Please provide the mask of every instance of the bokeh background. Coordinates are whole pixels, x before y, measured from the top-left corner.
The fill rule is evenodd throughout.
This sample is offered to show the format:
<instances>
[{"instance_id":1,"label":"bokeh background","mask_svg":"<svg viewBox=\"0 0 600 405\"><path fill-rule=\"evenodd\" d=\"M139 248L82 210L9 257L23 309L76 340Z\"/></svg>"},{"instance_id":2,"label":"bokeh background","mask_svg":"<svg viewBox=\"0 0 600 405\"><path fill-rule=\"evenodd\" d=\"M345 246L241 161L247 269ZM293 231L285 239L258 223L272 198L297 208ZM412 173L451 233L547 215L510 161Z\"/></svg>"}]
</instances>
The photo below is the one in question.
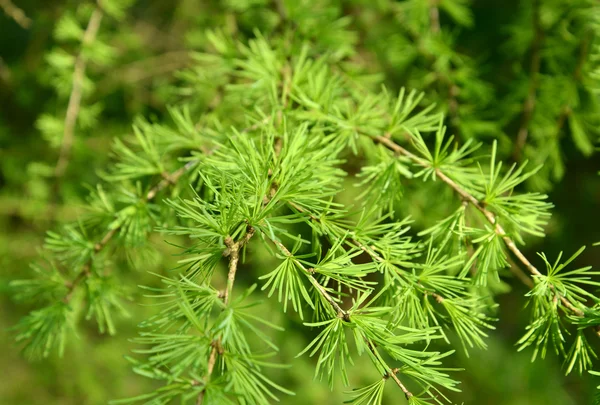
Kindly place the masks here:
<instances>
[{"instance_id":1,"label":"bokeh background","mask_svg":"<svg viewBox=\"0 0 600 405\"><path fill-rule=\"evenodd\" d=\"M160 120L167 116L167 106L192 99L198 111L210 107L210 91L191 93L184 70L194 66L188 51L203 51L207 45L206 29L219 29L237 34L242 40L252 36L254 29L268 30L277 23L277 1L211 1L205 0L133 1L120 18L103 20L99 33L103 45L93 50L95 57L88 67L83 113L79 120L71 162L59 189L54 185L53 174L70 87L71 70L63 67L65 55L77 55L79 43L69 40L64 16L84 26L93 4L82 1L28 0L0 0L0 329L1 365L0 404L103 404L109 400L150 391L153 383L133 374L124 356L131 353L137 324L155 310L145 302L137 285L153 285L158 282L149 272L166 273L176 267L176 249L163 242L159 234L152 240L153 259L133 267L125 256L113 259L131 270L123 276L130 287L129 317L118 320L116 336L99 334L94 323L85 321L61 358L54 356L34 364L22 358L10 328L32 308L14 301L9 281L31 275L30 264L40 260L45 232L77 219L89 191L110 159L110 147L114 138L127 135L136 116ZM458 398L466 404L521 405L530 404L588 404L599 382L587 375L564 376L559 359L551 354L544 360L530 363L531 352L517 352L515 344L527 325L528 313L524 308L526 289L514 280L508 280L508 290L499 297L498 328L490 333L489 351L473 350L468 358L460 352L452 358L453 366L466 368L461 374L463 392ZM445 34L452 36L452 48L469 58L479 71L478 78L498 98L496 103L483 96L492 112L484 132L487 139L499 139L507 159L517 125L502 121L502 97L510 97L511 70L527 71L527 50L511 59L503 50L509 34L506 29L530 2L509 0L458 1L469 9L472 22L468 27L442 11L441 24ZM568 136L559 143L565 168L562 178L550 178L546 190L555 207L546 238L528 240L524 252L532 259L539 250L554 258L559 251L570 253L600 240L600 166L598 154L585 154ZM422 69L414 74L400 57L412 39L407 35L403 42L392 34L401 32L402 23L385 17L389 1L316 1L315 12L326 2L338 17L346 16L361 56L369 62L369 67L391 90L406 86L429 91L428 97L446 99L438 81L430 79L441 67L416 60L407 62ZM299 330L291 337L278 336L283 358L292 365L282 382L297 392L297 396L282 398L284 404L342 404L344 388L337 387L332 394L324 383L304 384L313 377L312 360L293 358L309 342L298 323L290 322L285 327ZM416 231L433 221L425 213L436 203L408 188L401 212L414 217ZM588 247L576 264L600 266L600 247ZM275 304L270 317L286 323ZM454 129L471 136L465 120ZM439 107L452 113L452 99ZM369 378L356 371L354 382ZM387 403L400 403L391 391Z\"/></svg>"}]
</instances>

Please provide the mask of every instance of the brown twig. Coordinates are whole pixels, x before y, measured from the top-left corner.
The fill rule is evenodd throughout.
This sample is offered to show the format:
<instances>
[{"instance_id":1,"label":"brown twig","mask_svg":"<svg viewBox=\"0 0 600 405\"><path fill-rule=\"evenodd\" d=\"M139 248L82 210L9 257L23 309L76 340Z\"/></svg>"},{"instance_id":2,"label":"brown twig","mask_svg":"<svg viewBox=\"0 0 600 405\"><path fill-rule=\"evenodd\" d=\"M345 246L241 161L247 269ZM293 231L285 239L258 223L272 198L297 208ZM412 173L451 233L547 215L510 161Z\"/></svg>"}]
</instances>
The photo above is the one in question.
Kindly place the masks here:
<instances>
[{"instance_id":1,"label":"brown twig","mask_svg":"<svg viewBox=\"0 0 600 405\"><path fill-rule=\"evenodd\" d=\"M311 283L319 292L322 296L332 307L336 311L337 316L349 322L349 315L335 300L328 292L324 286L320 284L314 276L314 270L306 268L303 263L296 259L294 257L290 251L280 241L270 238L269 238L279 249L285 256L293 259L296 264L306 273Z\"/></svg>"},{"instance_id":2,"label":"brown twig","mask_svg":"<svg viewBox=\"0 0 600 405\"><path fill-rule=\"evenodd\" d=\"M74 138L75 127L80 108L87 61L85 57L85 48L94 41L97 35L103 15L102 9L98 6L93 11L82 39L81 50L76 58L73 76L73 84L68 103L64 124L64 132L58 160L54 171L57 187L68 166L71 154Z\"/></svg>"},{"instance_id":3,"label":"brown twig","mask_svg":"<svg viewBox=\"0 0 600 405\"><path fill-rule=\"evenodd\" d=\"M215 366L216 362L216 357L218 350L217 345L214 341L211 345L211 351L209 357L207 368L207 374L205 378L205 384L207 380L211 376ZM199 394L196 401L196 405L201 405L204 399L206 390L205 391L205 387Z\"/></svg>"},{"instance_id":4,"label":"brown twig","mask_svg":"<svg viewBox=\"0 0 600 405\"><path fill-rule=\"evenodd\" d=\"M239 258L239 252L247 242L251 239L255 232L255 229L252 227L248 227L247 231L244 238L234 243L232 237L227 237L225 240L225 245L227 246L226 255L229 255L230 259L229 264L229 268L227 284L223 300L225 305L229 304L229 300L235 279L236 274L238 266Z\"/></svg>"},{"instance_id":5,"label":"brown twig","mask_svg":"<svg viewBox=\"0 0 600 405\"><path fill-rule=\"evenodd\" d=\"M585 64L591 40L592 40L593 36L591 32L587 32L582 42L580 47L578 61L574 73L574 77L576 81L581 81L583 68Z\"/></svg>"},{"instance_id":6,"label":"brown twig","mask_svg":"<svg viewBox=\"0 0 600 405\"><path fill-rule=\"evenodd\" d=\"M436 176L442 181L451 187L454 191L480 211L488 221L494 228L495 233L501 237L507 247L527 269L533 276L542 276L542 273L534 266L519 249L511 238L507 234L503 228L496 220L496 216L482 204L472 195L461 187L446 175L439 169L435 169ZM396 153L406 156L414 162L427 168L430 165L423 159L419 158L391 140L383 136L377 136L374 139ZM584 316L583 311L577 308L566 298L558 293L551 284L550 288L561 301L565 307L569 309L572 313L578 316Z\"/></svg>"},{"instance_id":7,"label":"brown twig","mask_svg":"<svg viewBox=\"0 0 600 405\"><path fill-rule=\"evenodd\" d=\"M439 34L440 30L440 24L439 11L438 4L439 0L430 0L429 16L430 20L430 27L433 34Z\"/></svg>"},{"instance_id":8,"label":"brown twig","mask_svg":"<svg viewBox=\"0 0 600 405\"><path fill-rule=\"evenodd\" d=\"M274 0L274 3L276 11L282 21L287 21L288 19L288 15L285 4L282 0Z\"/></svg>"},{"instance_id":9,"label":"brown twig","mask_svg":"<svg viewBox=\"0 0 600 405\"><path fill-rule=\"evenodd\" d=\"M355 239L351 239L352 244L353 244L364 252L368 254L372 259L381 263L385 261L374 249L365 245L359 241ZM287 203L296 210L309 216L310 219L314 221L319 221L319 219L299 205L291 201ZM420 283L417 284L425 290L425 294L432 296L438 303L442 303L444 301L444 297L435 292L427 290L425 286Z\"/></svg>"},{"instance_id":10,"label":"brown twig","mask_svg":"<svg viewBox=\"0 0 600 405\"><path fill-rule=\"evenodd\" d=\"M513 259L511 256L507 255L507 259L509 264L509 270L525 285L529 288L531 289L535 286L532 280L517 264Z\"/></svg>"},{"instance_id":11,"label":"brown twig","mask_svg":"<svg viewBox=\"0 0 600 405\"><path fill-rule=\"evenodd\" d=\"M287 257L292 259L296 265L304 271L308 277L310 282L317 290L322 297L329 303L336 313L338 317L347 322L351 321L349 312L343 309L333 297L332 297L324 286L320 284L314 276L314 270L305 267L303 263L296 259L283 243L271 237L263 231L263 235L267 237L272 243L276 245L281 252ZM387 375L387 376L393 379L403 392L408 400L413 395L406 387L396 375L398 369L389 369ZM380 358L375 347L371 341L365 337L365 341L370 349L374 354L376 358Z\"/></svg>"},{"instance_id":12,"label":"brown twig","mask_svg":"<svg viewBox=\"0 0 600 405\"><path fill-rule=\"evenodd\" d=\"M573 76L574 80L577 82L581 81L582 77L582 73L583 67L585 63L590 41L592 36L588 34L583 40L581 45L577 64L574 71ZM558 137L567 120L572 113L572 109L568 104L564 104L561 109L557 120L556 129L556 133Z\"/></svg>"},{"instance_id":13,"label":"brown twig","mask_svg":"<svg viewBox=\"0 0 600 405\"><path fill-rule=\"evenodd\" d=\"M102 251L109 242L115 235L121 226L120 224L108 230L99 242L94 245L93 253L84 265L82 269L75 278L74 280L67 284L67 293L63 299L64 303L68 303L71 299L75 289L80 283L90 276L94 255ZM163 179L146 194L145 201L148 202L152 201L156 196L160 192L170 185L176 184L180 177L192 167L197 162L191 161L168 176L168 179Z\"/></svg>"},{"instance_id":14,"label":"brown twig","mask_svg":"<svg viewBox=\"0 0 600 405\"><path fill-rule=\"evenodd\" d=\"M540 20L540 0L533 0L533 5L532 23L534 30L534 36L531 53L530 78L528 93L523 105L523 113L519 129L517 135L513 156L515 160L519 160L526 143L529 131L528 127L531 121L535 107L536 101L536 94L539 84L539 76L541 64L541 47L543 39L543 32Z\"/></svg>"},{"instance_id":15,"label":"brown twig","mask_svg":"<svg viewBox=\"0 0 600 405\"><path fill-rule=\"evenodd\" d=\"M121 67L117 70L113 71L97 84L98 91L94 94L94 98L98 98L111 92L121 84L132 84L151 79L159 75L165 74L187 67L191 60L189 51L171 51L162 54L150 57L146 59L136 61Z\"/></svg>"},{"instance_id":16,"label":"brown twig","mask_svg":"<svg viewBox=\"0 0 600 405\"><path fill-rule=\"evenodd\" d=\"M245 246L255 233L255 228L248 226L245 236L236 242L230 236L226 237L224 241L226 248L222 255L229 256L229 262L226 289L221 297L225 306L228 305L235 280L239 262L239 251ZM211 343L212 348L209 357L207 368L207 372L204 378L204 384L206 385L213 373L217 354L222 351L220 337ZM203 389L198 395L196 401L196 405L201 405L204 400L206 389Z\"/></svg>"},{"instance_id":17,"label":"brown twig","mask_svg":"<svg viewBox=\"0 0 600 405\"><path fill-rule=\"evenodd\" d=\"M13 4L11 0L0 0L0 6L6 15L13 19L18 25L27 30L30 26L32 21L29 17L28 18L22 9Z\"/></svg>"}]
</instances>

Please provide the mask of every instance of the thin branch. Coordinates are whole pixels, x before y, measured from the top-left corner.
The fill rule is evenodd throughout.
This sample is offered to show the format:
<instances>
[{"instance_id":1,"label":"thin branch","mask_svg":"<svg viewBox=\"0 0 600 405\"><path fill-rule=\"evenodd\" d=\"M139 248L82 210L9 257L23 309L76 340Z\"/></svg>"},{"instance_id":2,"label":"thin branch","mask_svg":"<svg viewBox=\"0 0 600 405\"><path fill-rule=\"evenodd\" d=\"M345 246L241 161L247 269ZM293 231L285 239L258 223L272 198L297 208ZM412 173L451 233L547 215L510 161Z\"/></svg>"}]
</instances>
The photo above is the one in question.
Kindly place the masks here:
<instances>
[{"instance_id":1,"label":"thin branch","mask_svg":"<svg viewBox=\"0 0 600 405\"><path fill-rule=\"evenodd\" d=\"M289 200L288 204L292 207L299 212L306 214L310 219L314 221L319 222L319 218L318 218L308 211L299 205ZM376 257L379 262L384 260L376 253L371 251L365 246L361 244L357 241L353 240L353 241L360 249L364 251L370 255L374 258ZM284 245L277 241L273 240L273 244L274 242L286 256L293 257L291 253L287 249ZM327 296L324 296L327 301L331 303L332 300L334 303L332 304L338 313L338 315L343 315L342 317L346 315L340 308L338 310L339 306L331 297L331 302ZM294 259L297 264L308 273L311 278L313 278L312 273L304 267L300 261ZM314 285L319 289L319 287L323 288L315 279L316 283L320 285L318 286ZM326 291L324 292L329 295Z\"/></svg>"},{"instance_id":2,"label":"thin branch","mask_svg":"<svg viewBox=\"0 0 600 405\"><path fill-rule=\"evenodd\" d=\"M246 243L251 239L255 232L254 227L248 227L247 232L244 238L237 242L233 242L232 238L228 236L224 241L227 248L226 252L224 254L229 256L229 270L227 280L227 284L223 300L225 305L228 305L235 278L239 261L239 252Z\"/></svg>"},{"instance_id":3,"label":"thin branch","mask_svg":"<svg viewBox=\"0 0 600 405\"><path fill-rule=\"evenodd\" d=\"M98 32L103 15L102 11L98 5L93 11L82 39L81 49L76 59L73 76L73 84L71 93L69 98L67 110L64 123L64 132L58 160L54 171L57 185L67 169L70 159L74 138L75 127L80 108L87 61L84 55L86 47L95 40Z\"/></svg>"},{"instance_id":4,"label":"thin branch","mask_svg":"<svg viewBox=\"0 0 600 405\"><path fill-rule=\"evenodd\" d=\"M279 241L271 237L263 231L262 232L272 243L276 245L285 256L293 260L295 264L299 266L307 275L310 281L320 294L332 307L337 314L337 316L347 322L350 322L350 313L344 310L328 292L326 288L314 277L314 269L305 267L304 264L294 257L292 253ZM413 395L406 387L396 375L398 369L389 369L387 375L393 379L403 392L408 400ZM374 345L371 341L365 338L366 343L375 356L375 358L380 358Z\"/></svg>"},{"instance_id":5,"label":"thin branch","mask_svg":"<svg viewBox=\"0 0 600 405\"><path fill-rule=\"evenodd\" d=\"M154 187L147 193L146 197L146 201L150 201L154 199L156 195L170 185L176 184L180 177L198 162L194 160L191 160L183 166L163 179Z\"/></svg>"},{"instance_id":6,"label":"thin branch","mask_svg":"<svg viewBox=\"0 0 600 405\"><path fill-rule=\"evenodd\" d=\"M155 186L147 193L145 200L147 202L152 201L156 196L159 193L169 186L177 183L181 176L193 167L198 162L191 160L183 166L172 173L167 175ZM93 254L83 267L81 271L72 282L67 285L67 294L63 300L68 303L70 300L74 291L78 285L90 275L91 268L93 260ZM120 225L109 230L99 242L94 245L94 254L100 252L108 243L120 228ZM270 115L262 120L251 126L242 130L240 133L245 133L259 127L270 120Z\"/></svg>"},{"instance_id":7,"label":"thin branch","mask_svg":"<svg viewBox=\"0 0 600 405\"><path fill-rule=\"evenodd\" d=\"M14 20L18 25L27 30L30 27L32 20L26 15L22 9L13 4L11 0L0 0L0 7L4 12L8 16Z\"/></svg>"},{"instance_id":8,"label":"thin branch","mask_svg":"<svg viewBox=\"0 0 600 405\"><path fill-rule=\"evenodd\" d=\"M528 128L532 118L536 102L536 93L539 86L539 76L541 64L541 47L543 39L543 32L540 20L540 0L533 0L532 24L534 29L534 35L531 52L530 79L529 87L527 97L523 105L523 113L513 154L514 160L519 160L526 143L529 131Z\"/></svg>"},{"instance_id":9,"label":"thin branch","mask_svg":"<svg viewBox=\"0 0 600 405\"><path fill-rule=\"evenodd\" d=\"M381 263L385 261L374 249L370 247L365 245L359 241L355 239L351 239L351 242L357 247L366 253L374 260ZM301 213L308 215L310 219L314 221L319 222L319 218L318 218L297 204L289 200L288 204L296 210ZM444 297L435 292L427 290L425 286L418 282L419 287L423 288L425 290L425 294L430 295L439 303L441 303L444 301ZM350 235L354 234L351 231Z\"/></svg>"},{"instance_id":10,"label":"thin branch","mask_svg":"<svg viewBox=\"0 0 600 405\"><path fill-rule=\"evenodd\" d=\"M146 59L136 61L121 67L117 70L114 70L101 81L97 85L98 91L94 94L94 98L100 98L105 95L110 93L121 85L129 85L138 83L177 70L187 67L191 60L189 51L171 51L162 54L150 57Z\"/></svg>"},{"instance_id":11,"label":"thin branch","mask_svg":"<svg viewBox=\"0 0 600 405\"><path fill-rule=\"evenodd\" d=\"M63 299L66 304L71 300L73 294L77 286L88 277L90 276L94 255L102 251L119 230L122 225L117 225L111 229L95 244L93 253L73 281L67 284L67 293ZM190 161L182 167L169 175L167 179L162 180L148 192L145 198L146 203L152 201L158 193L165 189L167 186L176 184L183 174L189 170L197 162L193 161Z\"/></svg>"},{"instance_id":12,"label":"thin branch","mask_svg":"<svg viewBox=\"0 0 600 405\"><path fill-rule=\"evenodd\" d=\"M573 74L573 78L575 82L580 82L582 78L582 73L591 39L591 35L588 33L581 43L578 61ZM567 120L572 113L572 109L568 103L565 103L562 107L556 123L556 136L558 137Z\"/></svg>"},{"instance_id":13,"label":"thin branch","mask_svg":"<svg viewBox=\"0 0 600 405\"><path fill-rule=\"evenodd\" d=\"M287 257L291 258L294 262L297 265L306 273L311 283L319 292L322 296L332 307L336 311L337 316L349 322L349 315L335 300L328 292L324 286L320 284L314 276L314 269L305 268L304 264L294 257L292 253L279 241L275 239L269 237L273 244L275 244L283 254Z\"/></svg>"},{"instance_id":14,"label":"thin branch","mask_svg":"<svg viewBox=\"0 0 600 405\"><path fill-rule=\"evenodd\" d=\"M440 32L440 24L439 11L438 4L439 0L430 0L429 16L430 20L430 27L433 34L439 34Z\"/></svg>"},{"instance_id":15,"label":"thin branch","mask_svg":"<svg viewBox=\"0 0 600 405\"><path fill-rule=\"evenodd\" d=\"M229 256L229 268L226 288L221 298L222 298L225 306L228 305L235 280L239 262L239 251L245 246L255 233L255 229L248 225L247 231L243 238L235 242L229 235L225 238L224 242L227 247L223 253L224 256ZM214 370L217 353L221 352L221 338L218 338L211 343L212 348L209 357L207 368L207 372L204 378L205 387ZM196 405L202 405L205 395L206 389L203 389L198 395L196 401Z\"/></svg>"},{"instance_id":16,"label":"thin branch","mask_svg":"<svg viewBox=\"0 0 600 405\"><path fill-rule=\"evenodd\" d=\"M526 257L519 249L511 238L507 234L503 228L496 220L496 216L486 208L473 196L446 175L438 168L434 170L437 176L465 200L470 203L481 212L491 225L493 225L495 233L501 237L507 247L527 269L533 276L541 276L543 275ZM428 163L424 160L411 153L404 148L384 136L377 136L374 139L396 153L402 154L421 166L428 167ZM566 298L557 292L551 284L550 287L559 298L565 307L578 316L584 316L583 311L577 308Z\"/></svg>"},{"instance_id":17,"label":"thin branch","mask_svg":"<svg viewBox=\"0 0 600 405\"><path fill-rule=\"evenodd\" d=\"M277 13L282 21L287 21L288 19L288 14L284 3L283 0L274 0L275 8Z\"/></svg>"},{"instance_id":18,"label":"thin branch","mask_svg":"<svg viewBox=\"0 0 600 405\"><path fill-rule=\"evenodd\" d=\"M535 286L532 280L518 265L513 259L511 256L507 255L508 262L510 267L509 268L510 271L525 285L529 288L531 289Z\"/></svg>"},{"instance_id":19,"label":"thin branch","mask_svg":"<svg viewBox=\"0 0 600 405\"><path fill-rule=\"evenodd\" d=\"M353 238L352 242L358 246L362 250L370 256L374 260L380 262L386 261L370 247L366 246ZM415 283L424 290L424 294L432 296L438 303L442 303L445 299L443 296L433 291L428 290L421 282Z\"/></svg>"},{"instance_id":20,"label":"thin branch","mask_svg":"<svg viewBox=\"0 0 600 405\"><path fill-rule=\"evenodd\" d=\"M582 42L580 47L578 61L574 73L574 79L577 81L581 81L582 77L583 68L585 64L589 49L590 44L593 37L592 32L588 31L585 36Z\"/></svg>"},{"instance_id":21,"label":"thin branch","mask_svg":"<svg viewBox=\"0 0 600 405\"><path fill-rule=\"evenodd\" d=\"M214 367L216 363L216 357L218 350L217 345L214 341L211 345L211 350L207 367L207 374L205 377L205 384L213 373ZM196 405L202 405L205 396L206 386L199 394L196 401Z\"/></svg>"}]
</instances>

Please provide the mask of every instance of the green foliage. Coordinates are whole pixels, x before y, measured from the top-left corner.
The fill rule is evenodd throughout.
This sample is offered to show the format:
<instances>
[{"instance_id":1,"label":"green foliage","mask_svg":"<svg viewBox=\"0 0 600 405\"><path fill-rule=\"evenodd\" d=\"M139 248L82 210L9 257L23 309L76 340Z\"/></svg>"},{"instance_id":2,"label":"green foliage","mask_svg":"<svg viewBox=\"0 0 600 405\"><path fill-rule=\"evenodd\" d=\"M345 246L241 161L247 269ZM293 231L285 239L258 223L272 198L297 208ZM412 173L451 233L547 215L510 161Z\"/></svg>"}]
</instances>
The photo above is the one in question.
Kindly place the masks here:
<instances>
[{"instance_id":1,"label":"green foliage","mask_svg":"<svg viewBox=\"0 0 600 405\"><path fill-rule=\"evenodd\" d=\"M543 359L551 347L564 361L565 374L595 367L596 353L590 331L600 327L600 300L594 290L600 285L591 266L567 270L583 251L551 264L544 253L531 263L521 249L547 233L553 205L543 193L564 175L563 142L589 157L597 119L597 22L591 16L599 7L589 0L536 2L521 9L506 25L506 63L490 66L467 52L461 37L478 23L474 8L465 0L380 2L344 1L235 1L201 5L217 12L213 24L198 18L202 31L191 29L185 35L194 53L192 66L180 72L156 103L166 116L135 119L130 135L113 138L109 162L97 170L99 185L90 188L81 216L48 232L42 253L45 263L32 265L34 278L10 281L15 298L35 307L16 327L16 340L26 356L37 360L63 354L88 320L101 334L115 335L131 312L128 300L151 305L140 324L130 363L136 374L155 382L147 393L113 401L119 403L267 404L294 396L285 379L300 364L311 364L315 384L325 379L330 389L351 385L349 404L387 404L386 390L414 405L459 402L463 375L455 351L476 357L486 349L498 317L498 296L509 288L507 269L532 286L524 295L532 317L517 347ZM129 18L134 2L110 1L67 9L52 31L58 47L47 52L44 79L60 102L60 115L41 111L34 125L53 150L68 147L68 111L75 93L80 92L74 126L78 136L97 131L105 118L101 79L124 58L110 34ZM46 164L37 169L41 173L55 173L57 178L42 184L62 196L60 175ZM100 14L104 17L94 36L88 33ZM160 257L174 253L176 263L162 264ZM489 78L508 65L506 76L495 81ZM297 336L296 354L283 346ZM537 166L528 170L527 158Z\"/></svg>"}]
</instances>

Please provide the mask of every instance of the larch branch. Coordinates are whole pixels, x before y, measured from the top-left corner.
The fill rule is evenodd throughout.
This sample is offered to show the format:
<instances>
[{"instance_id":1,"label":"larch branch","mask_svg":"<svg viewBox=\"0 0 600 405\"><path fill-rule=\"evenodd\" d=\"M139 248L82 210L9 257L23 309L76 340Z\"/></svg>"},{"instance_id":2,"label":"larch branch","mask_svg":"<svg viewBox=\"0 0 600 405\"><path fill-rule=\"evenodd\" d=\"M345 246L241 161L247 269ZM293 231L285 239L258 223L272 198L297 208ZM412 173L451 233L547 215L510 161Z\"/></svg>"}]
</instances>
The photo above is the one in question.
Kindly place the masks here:
<instances>
[{"instance_id":1,"label":"larch branch","mask_svg":"<svg viewBox=\"0 0 600 405\"><path fill-rule=\"evenodd\" d=\"M350 242L360 249L371 257L375 261L380 262L380 263L385 261L374 249L366 245L355 239L351 239ZM299 212L306 214L311 220L319 222L319 218L318 218L306 210L302 207L295 203L291 201L287 203L292 207ZM424 288L426 294L431 295L436 301L440 303L444 301L444 297L435 292L426 290L428 289L420 283L418 283L419 287Z\"/></svg>"},{"instance_id":2,"label":"larch branch","mask_svg":"<svg viewBox=\"0 0 600 405\"><path fill-rule=\"evenodd\" d=\"M239 251L245 246L255 233L255 228L248 226L245 236L236 242L229 236L226 237L224 241L226 248L223 253L225 256L229 256L229 263L226 289L221 297L226 307L229 303L239 263ZM216 358L221 346L221 339L219 338L212 342L211 346L212 346L207 366L207 372L204 378L204 384L207 384L214 370L214 367L216 363ZM206 389L205 387L198 395L196 401L196 405L201 405L204 400Z\"/></svg>"},{"instance_id":3,"label":"larch branch","mask_svg":"<svg viewBox=\"0 0 600 405\"><path fill-rule=\"evenodd\" d=\"M430 0L429 16L430 22L430 28L432 33L435 34L439 34L440 32L440 24L439 9L438 4L439 0Z\"/></svg>"},{"instance_id":4,"label":"larch branch","mask_svg":"<svg viewBox=\"0 0 600 405\"><path fill-rule=\"evenodd\" d=\"M488 221L494 228L495 233L502 238L506 246L533 276L542 276L542 274L526 257L507 234L501 225L496 220L496 215L486 208L472 195L461 187L438 168L435 170L436 176L450 187L465 200L470 203L481 212ZM391 150L407 157L422 166L427 167L430 165L423 159L419 158L391 140L384 136L377 136L373 138ZM557 292L551 284L550 287L561 301L564 306L577 316L584 316L583 311L573 305L568 299Z\"/></svg>"},{"instance_id":5,"label":"larch branch","mask_svg":"<svg viewBox=\"0 0 600 405\"><path fill-rule=\"evenodd\" d=\"M69 163L73 144L76 121L79 114L85 76L87 61L84 55L86 47L94 41L97 35L103 15L101 8L98 5L94 10L91 16L86 29L84 33L81 45L81 49L76 59L74 68L72 89L69 98L64 124L64 132L58 160L54 171L57 185L60 181L60 178L64 175Z\"/></svg>"},{"instance_id":6,"label":"larch branch","mask_svg":"<svg viewBox=\"0 0 600 405\"><path fill-rule=\"evenodd\" d=\"M91 268L93 261L93 256L103 250L120 228L120 224L107 231L103 237L94 245L93 254L84 265L82 269L75 278L74 280L67 284L67 293L63 299L64 302L68 303L71 299L76 287L91 274ZM167 179L163 179L150 190L145 197L145 201L148 202L152 201L158 193L165 189L167 186L176 184L180 177L192 167L197 162L193 161L190 161L182 167L169 175Z\"/></svg>"},{"instance_id":7,"label":"larch branch","mask_svg":"<svg viewBox=\"0 0 600 405\"><path fill-rule=\"evenodd\" d=\"M335 299L331 296L327 290L314 276L314 270L307 268L304 264L294 257L284 244L263 232L264 235L287 257L293 260L295 264L299 266L307 275L312 285L316 288L319 293L332 307L337 314L337 316L347 322L351 322L350 313L342 308ZM389 369L387 375L394 380L404 393L407 399L413 396L413 395L406 387L396 375L398 369ZM365 337L365 341L371 351L375 354L375 358L380 358L373 343Z\"/></svg>"},{"instance_id":8,"label":"larch branch","mask_svg":"<svg viewBox=\"0 0 600 405\"><path fill-rule=\"evenodd\" d=\"M10 0L0 0L0 6L6 15L13 19L18 25L25 29L29 28L31 24L32 20L27 16L23 10L18 7Z\"/></svg>"},{"instance_id":9,"label":"larch branch","mask_svg":"<svg viewBox=\"0 0 600 405\"><path fill-rule=\"evenodd\" d=\"M523 113L519 129L517 135L513 156L515 160L519 160L526 143L529 131L529 125L533 116L536 102L536 95L539 84L539 78L541 63L541 47L543 39L543 32L540 20L540 0L533 0L532 23L534 31L534 36L531 51L530 78L528 93L523 105Z\"/></svg>"},{"instance_id":10,"label":"larch branch","mask_svg":"<svg viewBox=\"0 0 600 405\"><path fill-rule=\"evenodd\" d=\"M207 368L207 374L205 377L205 384L213 373L214 367L216 363L216 357L218 349L217 350L217 345L213 343L211 346L211 351L209 357ZM199 394L196 400L196 405L202 405L205 396L206 388L205 386L204 388Z\"/></svg>"}]
</instances>

